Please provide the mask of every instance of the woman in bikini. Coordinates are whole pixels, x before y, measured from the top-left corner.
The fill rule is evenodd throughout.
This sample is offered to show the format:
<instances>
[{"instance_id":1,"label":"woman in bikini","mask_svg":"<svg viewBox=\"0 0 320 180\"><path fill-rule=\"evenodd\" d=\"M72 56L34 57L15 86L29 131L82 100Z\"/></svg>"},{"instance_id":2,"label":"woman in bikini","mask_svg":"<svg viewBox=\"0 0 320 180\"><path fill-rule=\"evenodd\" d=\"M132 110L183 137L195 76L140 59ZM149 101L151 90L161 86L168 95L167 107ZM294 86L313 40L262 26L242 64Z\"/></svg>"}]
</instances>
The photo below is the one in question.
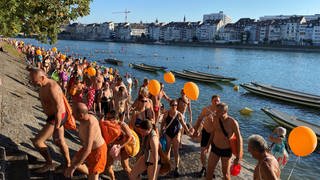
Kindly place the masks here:
<instances>
[{"instance_id":1,"label":"woman in bikini","mask_svg":"<svg viewBox=\"0 0 320 180\"><path fill-rule=\"evenodd\" d=\"M148 180L155 180L157 179L159 170L161 165L159 156L158 152L159 148L159 137L153 127L153 125L150 120L142 120L136 132L143 137L142 145L141 146L141 150L143 154L135 163L131 172L129 175L129 180L134 180L139 179L140 174L141 174L146 170L147 170Z\"/></svg>"},{"instance_id":2,"label":"woman in bikini","mask_svg":"<svg viewBox=\"0 0 320 180\"><path fill-rule=\"evenodd\" d=\"M181 133L180 128L182 126L190 136L194 132L191 128L190 131L185 123L183 115L177 109L178 104L176 100L172 100L170 103L170 110L168 110L164 116L161 126L161 132L166 134L166 140L167 142L166 153L169 159L170 157L171 145L173 148L175 161L175 165L174 176L177 177L179 176L178 169L180 156L179 158L179 145L181 137Z\"/></svg>"},{"instance_id":3,"label":"woman in bikini","mask_svg":"<svg viewBox=\"0 0 320 180\"><path fill-rule=\"evenodd\" d=\"M99 113L104 115L105 116L109 113L114 106L113 93L108 82L106 82L105 81L104 86L102 90L102 94L101 92L99 99L98 97L98 101Z\"/></svg>"}]
</instances>

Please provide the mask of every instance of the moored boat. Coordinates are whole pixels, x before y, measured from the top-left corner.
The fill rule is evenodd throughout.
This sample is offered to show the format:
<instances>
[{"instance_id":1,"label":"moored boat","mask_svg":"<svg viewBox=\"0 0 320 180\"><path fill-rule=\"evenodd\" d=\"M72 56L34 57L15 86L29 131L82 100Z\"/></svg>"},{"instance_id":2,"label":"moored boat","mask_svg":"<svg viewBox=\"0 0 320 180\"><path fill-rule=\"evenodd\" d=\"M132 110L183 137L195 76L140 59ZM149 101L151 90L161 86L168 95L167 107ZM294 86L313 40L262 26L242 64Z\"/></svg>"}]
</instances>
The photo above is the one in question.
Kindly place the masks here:
<instances>
[{"instance_id":1,"label":"moored boat","mask_svg":"<svg viewBox=\"0 0 320 180\"><path fill-rule=\"evenodd\" d=\"M236 78L223 76L214 74L205 73L197 71L189 70L184 70L185 73L197 75L203 77L211 78L219 80L228 81L233 81L237 80Z\"/></svg>"},{"instance_id":2,"label":"moored boat","mask_svg":"<svg viewBox=\"0 0 320 180\"><path fill-rule=\"evenodd\" d=\"M298 117L292 116L291 116L283 112L270 108L262 108L261 110L265 113L275 121L279 124L287 128L292 129L299 126L306 126L310 128L316 133L318 141L320 142L320 126L313 124L297 118Z\"/></svg>"},{"instance_id":3,"label":"moored boat","mask_svg":"<svg viewBox=\"0 0 320 180\"><path fill-rule=\"evenodd\" d=\"M252 82L250 83L258 87L265 88L271 90L278 91L283 93L290 94L303 97L309 98L317 100L320 100L320 96L312 94L301 92L293 90L283 88L270 85L260 83L256 82Z\"/></svg>"},{"instance_id":4,"label":"moored boat","mask_svg":"<svg viewBox=\"0 0 320 180\"><path fill-rule=\"evenodd\" d=\"M106 61L105 62L110 64L117 65L122 65L123 63L123 61L115 59L109 58L104 60Z\"/></svg>"},{"instance_id":5,"label":"moored boat","mask_svg":"<svg viewBox=\"0 0 320 180\"><path fill-rule=\"evenodd\" d=\"M209 83L216 83L217 81L218 80L209 79L211 78L206 78L198 76L196 76L192 75L177 71L172 71L173 74L178 77L191 80L202 82Z\"/></svg>"},{"instance_id":6,"label":"moored boat","mask_svg":"<svg viewBox=\"0 0 320 180\"><path fill-rule=\"evenodd\" d=\"M131 64L133 68L145 71L156 73L157 71L157 69L144 66L140 64Z\"/></svg>"},{"instance_id":7,"label":"moored boat","mask_svg":"<svg viewBox=\"0 0 320 180\"><path fill-rule=\"evenodd\" d=\"M145 67L152 68L153 68L157 70L164 70L168 68L166 67L160 66L148 65L143 63L139 64Z\"/></svg>"},{"instance_id":8,"label":"moored boat","mask_svg":"<svg viewBox=\"0 0 320 180\"><path fill-rule=\"evenodd\" d=\"M255 94L262 95L268 97L294 103L314 107L320 108L320 100L315 100L311 98L303 97L292 94L288 94L281 92L268 89L256 86L252 84L246 83L245 84L241 84L239 85L248 91Z\"/></svg>"}]
</instances>

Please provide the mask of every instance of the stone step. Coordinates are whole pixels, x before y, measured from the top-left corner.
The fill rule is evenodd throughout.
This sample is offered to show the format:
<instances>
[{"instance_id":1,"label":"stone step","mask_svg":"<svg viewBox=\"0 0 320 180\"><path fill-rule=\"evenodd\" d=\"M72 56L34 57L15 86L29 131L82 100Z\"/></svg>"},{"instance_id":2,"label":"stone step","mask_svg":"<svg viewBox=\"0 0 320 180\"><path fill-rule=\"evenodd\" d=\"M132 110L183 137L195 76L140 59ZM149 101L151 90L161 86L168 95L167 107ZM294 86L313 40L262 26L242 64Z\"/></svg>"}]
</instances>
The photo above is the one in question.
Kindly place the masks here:
<instances>
[{"instance_id":1,"label":"stone step","mask_svg":"<svg viewBox=\"0 0 320 180\"><path fill-rule=\"evenodd\" d=\"M7 156L6 163L6 175L9 180L11 179L28 180L30 176L28 166L28 158L26 154L20 154L22 155Z\"/></svg>"}]
</instances>

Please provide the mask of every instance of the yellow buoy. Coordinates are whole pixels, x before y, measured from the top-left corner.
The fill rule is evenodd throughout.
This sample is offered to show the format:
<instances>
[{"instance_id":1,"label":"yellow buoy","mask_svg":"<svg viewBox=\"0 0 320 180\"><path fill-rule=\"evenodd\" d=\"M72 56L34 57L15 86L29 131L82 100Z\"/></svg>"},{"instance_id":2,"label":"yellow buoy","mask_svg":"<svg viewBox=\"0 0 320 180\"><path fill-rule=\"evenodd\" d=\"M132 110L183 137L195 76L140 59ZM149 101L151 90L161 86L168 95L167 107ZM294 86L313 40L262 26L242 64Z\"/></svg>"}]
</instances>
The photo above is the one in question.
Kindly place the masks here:
<instances>
[{"instance_id":1,"label":"yellow buoy","mask_svg":"<svg viewBox=\"0 0 320 180\"><path fill-rule=\"evenodd\" d=\"M250 114L254 111L253 110L247 107L244 108L240 110L240 114L245 115L252 115Z\"/></svg>"},{"instance_id":2,"label":"yellow buoy","mask_svg":"<svg viewBox=\"0 0 320 180\"><path fill-rule=\"evenodd\" d=\"M240 86L236 85L233 87L234 91L239 91L239 87Z\"/></svg>"}]
</instances>

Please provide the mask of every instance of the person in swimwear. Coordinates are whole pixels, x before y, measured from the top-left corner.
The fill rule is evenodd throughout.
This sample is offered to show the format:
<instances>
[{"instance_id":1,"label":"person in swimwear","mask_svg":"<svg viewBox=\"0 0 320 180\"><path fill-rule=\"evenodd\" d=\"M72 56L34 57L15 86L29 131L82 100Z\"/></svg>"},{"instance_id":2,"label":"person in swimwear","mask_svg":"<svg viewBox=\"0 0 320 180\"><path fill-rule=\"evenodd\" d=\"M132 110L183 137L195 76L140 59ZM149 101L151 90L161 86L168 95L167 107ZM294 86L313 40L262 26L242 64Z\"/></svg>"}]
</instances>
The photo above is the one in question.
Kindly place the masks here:
<instances>
[{"instance_id":1,"label":"person in swimwear","mask_svg":"<svg viewBox=\"0 0 320 180\"><path fill-rule=\"evenodd\" d=\"M110 151L113 147L115 151L119 152L119 155L121 159L121 165L128 175L130 174L131 170L129 163L129 156L125 149L124 150L125 145L129 143L132 139L132 134L130 129L128 125L124 122L118 121L116 118L116 113L114 110L110 110L112 111L108 113L106 118L104 119L106 120L119 125L121 133L120 135L115 141L108 144L108 154L106 170L110 176L112 180L116 180L112 166L115 160L111 155Z\"/></svg>"},{"instance_id":2,"label":"person in swimwear","mask_svg":"<svg viewBox=\"0 0 320 180\"><path fill-rule=\"evenodd\" d=\"M30 69L30 76L31 80L35 85L40 87L39 91L39 95L42 106L44 112L48 117L47 121L45 125L41 131L34 137L36 138L31 139L33 144L40 154L45 158L46 162L45 166L39 169L38 173L46 172L52 170L54 167L50 153L45 141L53 136L54 143L59 147L65 159L66 167L69 167L71 164L69 153L69 149L65 141L64 134L64 126L63 126L66 121L68 116L64 102L64 95L59 85L55 81L48 78L43 70L39 69Z\"/></svg>"},{"instance_id":3,"label":"person in swimwear","mask_svg":"<svg viewBox=\"0 0 320 180\"><path fill-rule=\"evenodd\" d=\"M133 168L130 174L129 175L129 179L131 180L135 180L139 179L139 175L143 173L143 172L147 170L148 180L156 180L158 177L159 170L161 165L159 155L159 137L155 130L154 130L152 122L149 120L142 120L138 128L137 129L137 133L141 136L143 137L142 145L141 146L141 150L143 153L133 166Z\"/></svg>"},{"instance_id":4,"label":"person in swimwear","mask_svg":"<svg viewBox=\"0 0 320 180\"><path fill-rule=\"evenodd\" d=\"M254 134L255 135L251 135L248 139L248 151L252 156L254 158L258 160L258 163L255 168L254 173L254 180L279 180L281 171L277 160L276 159L269 151L267 143L262 136Z\"/></svg>"},{"instance_id":5,"label":"person in swimwear","mask_svg":"<svg viewBox=\"0 0 320 180\"><path fill-rule=\"evenodd\" d=\"M238 155L233 162L235 164L239 164L242 158L242 146L243 148L242 139L238 123L235 119L228 115L228 105L224 103L219 103L216 107L216 116L212 117L214 118L211 124L212 129L210 133L211 133L210 137L209 142L206 148L206 152L209 148L211 143L211 151L209 156L208 163L206 178L208 180L212 180L216 166L221 158L222 167L223 179L230 180L230 162L232 154L230 143L230 139L234 134L237 139L237 153Z\"/></svg>"},{"instance_id":6,"label":"person in swimwear","mask_svg":"<svg viewBox=\"0 0 320 180\"><path fill-rule=\"evenodd\" d=\"M157 123L159 119L160 114L161 100L163 98L165 98L170 104L171 99L167 96L164 90L164 84L162 83L160 83L161 88L159 94L156 96L151 96L151 100L153 101L153 109L155 113L155 123Z\"/></svg>"},{"instance_id":7,"label":"person in swimwear","mask_svg":"<svg viewBox=\"0 0 320 180\"><path fill-rule=\"evenodd\" d=\"M128 95L123 86L120 86L118 92L117 90L114 94L114 100L115 110L117 113L117 115L122 123L124 120L126 115L129 119L129 108ZM127 115L126 113L127 111Z\"/></svg>"},{"instance_id":8,"label":"person in swimwear","mask_svg":"<svg viewBox=\"0 0 320 180\"><path fill-rule=\"evenodd\" d=\"M179 156L179 146L181 135L180 127L182 126L190 136L193 132L193 128L189 130L187 126L184 121L184 117L183 116L177 109L178 104L176 100L172 100L170 103L170 110L168 110L164 116L164 118L161 125L161 132L166 134L166 142L167 147L166 148L166 153L169 159L170 159L171 144L173 147L175 161L175 165L174 176L177 177L179 176L178 170L180 157Z\"/></svg>"},{"instance_id":9,"label":"person in swimwear","mask_svg":"<svg viewBox=\"0 0 320 180\"><path fill-rule=\"evenodd\" d=\"M93 87L95 88L95 98L94 105L93 109L96 114L100 115L101 111L97 113L95 112L98 110L99 110L98 102L98 98L100 97L102 93L102 89L104 81L104 79L99 69L98 71L97 69L96 73L96 77L95 75Z\"/></svg>"},{"instance_id":10,"label":"person in swimwear","mask_svg":"<svg viewBox=\"0 0 320 180\"><path fill-rule=\"evenodd\" d=\"M79 136L81 141L82 147L75 155L72 160L71 166L66 169L64 175L68 178L72 178L74 171L78 170L83 173L88 175L89 180L99 180L99 174L103 172L105 168L107 159L107 146L102 136L98 120L94 116L89 113L87 106L83 103L77 103L73 105L73 112L75 119L80 122L79 131Z\"/></svg>"},{"instance_id":11,"label":"person in swimwear","mask_svg":"<svg viewBox=\"0 0 320 180\"><path fill-rule=\"evenodd\" d=\"M182 88L181 91L181 97L177 99L178 105L177 109L181 114L182 112L182 114L184 118L184 120L186 120L186 116L185 115L187 109L189 113L189 122L186 122L187 126L190 127L192 122L192 113L191 104L191 100L188 99L183 90ZM184 134L184 130L185 129L181 128L181 134ZM181 141L180 140L180 145L178 146L182 147L182 139L180 139Z\"/></svg>"},{"instance_id":12,"label":"person in swimwear","mask_svg":"<svg viewBox=\"0 0 320 180\"><path fill-rule=\"evenodd\" d=\"M211 99L211 105L204 107L197 120L194 126L194 130L195 130L194 136L197 137L201 134L201 144L200 142L201 148L201 154L200 156L202 167L201 171L199 173L199 177L201 177L205 176L206 172L206 158L207 154L205 151L205 149L208 144L210 138L211 126L212 122L213 118L213 116L215 116L216 111L216 107L220 102L220 97L217 95L213 95ZM207 121L211 122L211 123L208 123Z\"/></svg>"},{"instance_id":13,"label":"person in swimwear","mask_svg":"<svg viewBox=\"0 0 320 180\"><path fill-rule=\"evenodd\" d=\"M114 104L113 93L108 82L106 82L105 81L104 86L102 90L102 94L101 92L99 99L98 97L98 104L100 115L101 113L104 117L105 116L114 108Z\"/></svg>"}]
</instances>

